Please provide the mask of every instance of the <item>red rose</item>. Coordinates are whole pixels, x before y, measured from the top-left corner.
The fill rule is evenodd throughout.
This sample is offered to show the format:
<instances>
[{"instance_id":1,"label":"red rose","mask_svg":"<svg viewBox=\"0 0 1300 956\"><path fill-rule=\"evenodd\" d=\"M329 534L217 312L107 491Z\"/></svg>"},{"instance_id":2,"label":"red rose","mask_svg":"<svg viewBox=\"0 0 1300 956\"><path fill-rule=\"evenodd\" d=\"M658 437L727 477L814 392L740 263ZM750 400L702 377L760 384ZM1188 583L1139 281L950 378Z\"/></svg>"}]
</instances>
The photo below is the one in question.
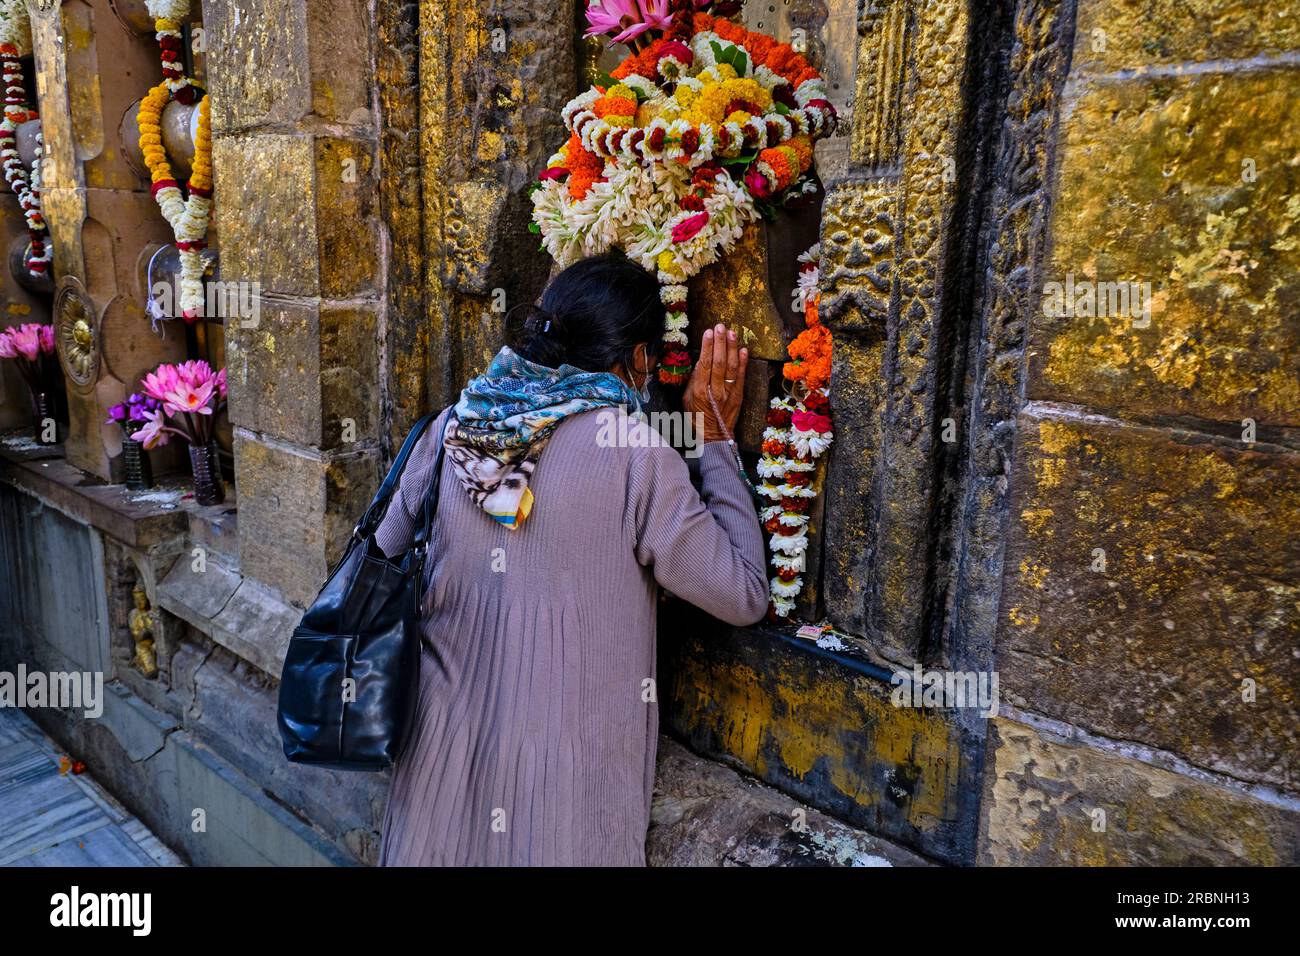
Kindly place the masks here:
<instances>
[{"instance_id":1,"label":"red rose","mask_svg":"<svg viewBox=\"0 0 1300 956\"><path fill-rule=\"evenodd\" d=\"M771 194L771 189L765 176L752 166L745 176L745 183L752 195L759 199L768 199Z\"/></svg>"},{"instance_id":2,"label":"red rose","mask_svg":"<svg viewBox=\"0 0 1300 956\"><path fill-rule=\"evenodd\" d=\"M671 238L674 243L680 243L688 241L697 235L709 220L709 214L705 212L700 212L681 221L673 228Z\"/></svg>"},{"instance_id":3,"label":"red rose","mask_svg":"<svg viewBox=\"0 0 1300 956\"><path fill-rule=\"evenodd\" d=\"M811 431L819 433L829 432L831 428L831 421L829 417L810 411L795 411L792 416L792 422L795 428L801 431Z\"/></svg>"}]
</instances>

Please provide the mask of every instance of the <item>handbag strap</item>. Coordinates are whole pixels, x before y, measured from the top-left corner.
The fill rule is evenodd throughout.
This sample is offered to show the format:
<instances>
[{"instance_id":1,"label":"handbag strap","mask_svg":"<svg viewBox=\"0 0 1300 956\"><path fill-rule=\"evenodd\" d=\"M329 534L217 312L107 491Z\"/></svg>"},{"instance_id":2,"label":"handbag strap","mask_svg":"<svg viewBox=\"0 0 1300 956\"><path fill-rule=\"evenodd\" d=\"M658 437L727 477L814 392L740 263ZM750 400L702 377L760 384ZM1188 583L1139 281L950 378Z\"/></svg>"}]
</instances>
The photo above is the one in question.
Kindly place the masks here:
<instances>
[{"instance_id":1,"label":"handbag strap","mask_svg":"<svg viewBox=\"0 0 1300 956\"><path fill-rule=\"evenodd\" d=\"M375 495L372 502L354 528L353 538L362 539L374 533L384 518L392 497L396 490L407 462L416 444L428 425L437 418L440 412L433 412L424 416L415 424L402 445L385 478ZM436 488L439 481L443 454L443 444L440 439L432 486ZM451 417L449 412L444 427L444 434Z\"/></svg>"},{"instance_id":2,"label":"handbag strap","mask_svg":"<svg viewBox=\"0 0 1300 956\"><path fill-rule=\"evenodd\" d=\"M432 476L424 500L421 513L421 520L414 533L412 544L422 556L430 536L439 498L443 464L445 455L445 437L451 418L449 414L439 441L437 455L432 471Z\"/></svg>"}]
</instances>

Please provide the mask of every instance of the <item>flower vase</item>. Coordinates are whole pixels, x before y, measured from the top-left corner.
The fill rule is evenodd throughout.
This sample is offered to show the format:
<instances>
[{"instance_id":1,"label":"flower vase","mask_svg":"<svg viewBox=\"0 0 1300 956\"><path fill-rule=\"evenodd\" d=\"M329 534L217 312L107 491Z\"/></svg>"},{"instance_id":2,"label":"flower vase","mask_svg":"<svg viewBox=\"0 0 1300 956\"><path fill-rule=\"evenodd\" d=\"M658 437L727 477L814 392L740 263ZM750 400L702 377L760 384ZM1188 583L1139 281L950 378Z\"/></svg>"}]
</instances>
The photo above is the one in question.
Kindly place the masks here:
<instances>
[{"instance_id":1,"label":"flower vase","mask_svg":"<svg viewBox=\"0 0 1300 956\"><path fill-rule=\"evenodd\" d=\"M223 503L225 497L216 442L212 441L204 445L189 445L189 453L195 487L195 497L198 504L206 506Z\"/></svg>"},{"instance_id":2,"label":"flower vase","mask_svg":"<svg viewBox=\"0 0 1300 956\"><path fill-rule=\"evenodd\" d=\"M33 438L39 445L54 445L58 443L58 433L57 418L55 412L55 397L51 392L44 390L33 390L30 394L33 416ZM54 426L47 430L47 425Z\"/></svg>"},{"instance_id":3,"label":"flower vase","mask_svg":"<svg viewBox=\"0 0 1300 956\"><path fill-rule=\"evenodd\" d=\"M144 490L154 486L151 464L148 453L141 443L130 437L144 426L142 422L129 420L123 423L127 437L123 444L126 477L125 484L128 489L134 491Z\"/></svg>"}]
</instances>

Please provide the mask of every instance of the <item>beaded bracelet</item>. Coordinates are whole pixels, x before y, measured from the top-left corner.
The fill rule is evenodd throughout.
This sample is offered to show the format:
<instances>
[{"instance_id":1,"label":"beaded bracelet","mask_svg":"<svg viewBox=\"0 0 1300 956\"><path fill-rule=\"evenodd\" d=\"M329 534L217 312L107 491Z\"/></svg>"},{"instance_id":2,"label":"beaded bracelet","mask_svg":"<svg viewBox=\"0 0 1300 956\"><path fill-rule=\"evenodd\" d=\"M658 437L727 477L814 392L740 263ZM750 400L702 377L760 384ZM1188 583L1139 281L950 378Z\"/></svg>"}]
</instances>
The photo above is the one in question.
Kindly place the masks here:
<instances>
[{"instance_id":1,"label":"beaded bracelet","mask_svg":"<svg viewBox=\"0 0 1300 956\"><path fill-rule=\"evenodd\" d=\"M726 442L730 448L740 476L753 497L757 500L759 496L747 473L732 432L727 426L711 389L711 382L706 387L706 393L718 426L726 437Z\"/></svg>"}]
</instances>

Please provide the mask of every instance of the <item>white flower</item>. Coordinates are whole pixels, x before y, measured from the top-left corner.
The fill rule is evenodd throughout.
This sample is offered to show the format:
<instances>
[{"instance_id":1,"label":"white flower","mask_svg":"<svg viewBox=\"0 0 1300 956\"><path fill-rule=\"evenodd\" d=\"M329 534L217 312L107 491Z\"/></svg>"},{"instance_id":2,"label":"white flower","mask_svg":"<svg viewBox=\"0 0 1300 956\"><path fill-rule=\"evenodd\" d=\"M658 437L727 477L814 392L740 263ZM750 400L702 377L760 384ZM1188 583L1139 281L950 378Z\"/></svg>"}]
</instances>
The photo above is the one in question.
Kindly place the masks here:
<instances>
[{"instance_id":1,"label":"white flower","mask_svg":"<svg viewBox=\"0 0 1300 956\"><path fill-rule=\"evenodd\" d=\"M792 428L790 442L798 452L800 456L816 458L823 454L829 447L832 442L833 436L832 432L821 433L813 431L806 431L796 428Z\"/></svg>"},{"instance_id":2,"label":"white flower","mask_svg":"<svg viewBox=\"0 0 1300 956\"><path fill-rule=\"evenodd\" d=\"M784 458L775 458L765 455L758 460L757 471L762 478L783 478L786 472L788 460Z\"/></svg>"},{"instance_id":3,"label":"white flower","mask_svg":"<svg viewBox=\"0 0 1300 956\"><path fill-rule=\"evenodd\" d=\"M770 582L770 590L774 598L778 597L785 598L793 598L797 596L802 588L802 579L798 577L789 582L784 582L778 577L773 577Z\"/></svg>"},{"instance_id":4,"label":"white flower","mask_svg":"<svg viewBox=\"0 0 1300 956\"><path fill-rule=\"evenodd\" d=\"M788 554L800 553L806 551L808 544L807 533L801 532L794 535L772 534L770 544L773 551Z\"/></svg>"},{"instance_id":5,"label":"white flower","mask_svg":"<svg viewBox=\"0 0 1300 956\"><path fill-rule=\"evenodd\" d=\"M806 552L799 552L788 555L779 552L772 555L772 563L776 568L786 570L792 570L798 572L802 572L806 570Z\"/></svg>"},{"instance_id":6,"label":"white flower","mask_svg":"<svg viewBox=\"0 0 1300 956\"><path fill-rule=\"evenodd\" d=\"M784 512L780 518L780 524L787 527L803 528L809 523L809 515L792 512Z\"/></svg>"}]
</instances>

